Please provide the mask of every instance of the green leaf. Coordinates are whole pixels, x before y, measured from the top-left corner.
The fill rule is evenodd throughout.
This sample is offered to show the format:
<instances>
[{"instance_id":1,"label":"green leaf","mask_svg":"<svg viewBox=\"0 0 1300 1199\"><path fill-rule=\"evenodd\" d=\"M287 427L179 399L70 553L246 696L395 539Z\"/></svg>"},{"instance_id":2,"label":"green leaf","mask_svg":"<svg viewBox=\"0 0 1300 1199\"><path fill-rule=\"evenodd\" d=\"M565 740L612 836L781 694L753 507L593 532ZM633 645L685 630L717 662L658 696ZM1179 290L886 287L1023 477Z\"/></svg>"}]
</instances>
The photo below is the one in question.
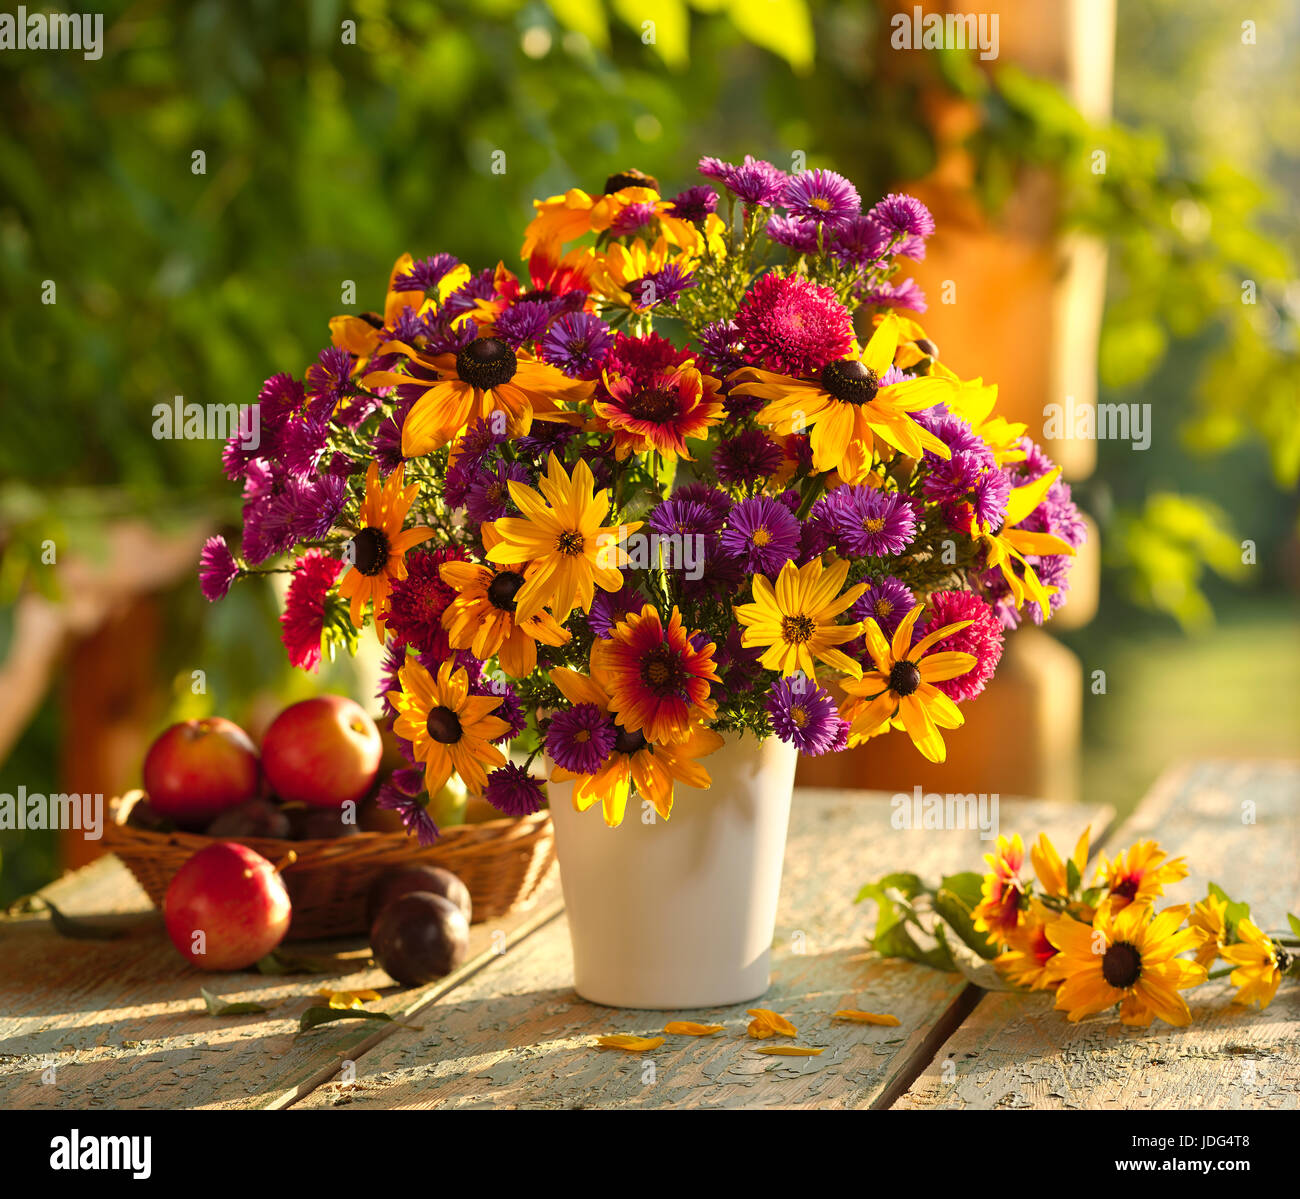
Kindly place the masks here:
<instances>
[{"instance_id":1,"label":"green leaf","mask_svg":"<svg viewBox=\"0 0 1300 1199\"><path fill-rule=\"evenodd\" d=\"M268 1007L257 1002L247 1001L228 1003L201 986L200 993L206 1005L208 1014L212 1016L223 1016L244 1014L261 1013L268 1011Z\"/></svg>"},{"instance_id":2,"label":"green leaf","mask_svg":"<svg viewBox=\"0 0 1300 1199\"><path fill-rule=\"evenodd\" d=\"M689 17L683 0L613 0L613 7L621 19L648 45L652 46L665 65L674 70L683 69L689 62Z\"/></svg>"},{"instance_id":3,"label":"green leaf","mask_svg":"<svg viewBox=\"0 0 1300 1199\"><path fill-rule=\"evenodd\" d=\"M609 42L608 27L604 10L600 0L548 0L548 4L557 21L565 28L584 35L596 48L605 49Z\"/></svg>"},{"instance_id":4,"label":"green leaf","mask_svg":"<svg viewBox=\"0 0 1300 1199\"><path fill-rule=\"evenodd\" d=\"M1300 937L1300 918L1293 914L1287 913L1288 924L1295 936Z\"/></svg>"},{"instance_id":5,"label":"green leaf","mask_svg":"<svg viewBox=\"0 0 1300 1199\"><path fill-rule=\"evenodd\" d=\"M814 54L814 37L810 15L805 0L728 0L728 14L733 24L751 42L785 59L797 74L806 74L812 69Z\"/></svg>"},{"instance_id":6,"label":"green leaf","mask_svg":"<svg viewBox=\"0 0 1300 1199\"><path fill-rule=\"evenodd\" d=\"M945 877L933 899L934 909L951 927L965 945L984 960L991 960L997 953L996 947L990 944L987 935L974 927L973 911L981 896L982 876L974 872L966 872Z\"/></svg>"},{"instance_id":7,"label":"green leaf","mask_svg":"<svg viewBox=\"0 0 1300 1199\"><path fill-rule=\"evenodd\" d=\"M1212 882L1208 885L1208 893L1223 902L1226 906L1224 918L1225 922L1225 941L1231 941L1236 939L1236 931L1238 923L1243 919L1250 918L1250 908L1247 903L1240 901L1233 901L1220 886Z\"/></svg>"},{"instance_id":8,"label":"green leaf","mask_svg":"<svg viewBox=\"0 0 1300 1199\"><path fill-rule=\"evenodd\" d=\"M344 974L352 972L357 968L357 961L345 954L317 957L295 954L281 948L270 952L256 963L256 969L264 975L311 974Z\"/></svg>"},{"instance_id":9,"label":"green leaf","mask_svg":"<svg viewBox=\"0 0 1300 1199\"><path fill-rule=\"evenodd\" d=\"M42 896L32 897L36 899L49 911L52 926L58 934L69 939L88 940L109 940L118 939L125 936L128 930L70 916L65 914L49 900Z\"/></svg>"},{"instance_id":10,"label":"green leaf","mask_svg":"<svg viewBox=\"0 0 1300 1199\"><path fill-rule=\"evenodd\" d=\"M884 957L905 959L946 971L954 971L956 967L946 943L941 938L933 949L921 949L907 928L908 921L925 931L910 903L893 900L881 884L866 884L861 897L873 899L877 902L879 911L875 932L870 942L872 947Z\"/></svg>"},{"instance_id":11,"label":"green leaf","mask_svg":"<svg viewBox=\"0 0 1300 1199\"><path fill-rule=\"evenodd\" d=\"M299 1032L307 1032L321 1025L339 1020L354 1019L369 1019L384 1022L393 1022L393 1017L387 1013L362 1009L338 1009L325 1006L311 1006L303 1012L300 1019Z\"/></svg>"},{"instance_id":12,"label":"green leaf","mask_svg":"<svg viewBox=\"0 0 1300 1199\"><path fill-rule=\"evenodd\" d=\"M864 884L854 901L860 903L863 899L876 897L875 892L886 889L892 889L901 893L908 901L927 890L923 882L917 874L906 872L897 872L886 875L873 884Z\"/></svg>"},{"instance_id":13,"label":"green leaf","mask_svg":"<svg viewBox=\"0 0 1300 1199\"><path fill-rule=\"evenodd\" d=\"M1081 876L1079 868L1073 859L1069 859L1066 864L1067 870L1067 884L1069 893L1072 895L1077 891L1081 883Z\"/></svg>"}]
</instances>

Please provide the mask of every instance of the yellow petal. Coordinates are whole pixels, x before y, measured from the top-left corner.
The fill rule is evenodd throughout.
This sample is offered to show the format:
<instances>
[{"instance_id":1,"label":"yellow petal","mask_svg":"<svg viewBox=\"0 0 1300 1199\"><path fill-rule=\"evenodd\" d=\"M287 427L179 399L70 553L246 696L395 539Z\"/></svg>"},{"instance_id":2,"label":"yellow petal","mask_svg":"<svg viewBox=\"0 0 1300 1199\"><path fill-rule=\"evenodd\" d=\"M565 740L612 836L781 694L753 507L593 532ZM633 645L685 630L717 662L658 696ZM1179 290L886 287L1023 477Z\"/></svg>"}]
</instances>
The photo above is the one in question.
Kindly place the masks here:
<instances>
[{"instance_id":1,"label":"yellow petal","mask_svg":"<svg viewBox=\"0 0 1300 1199\"><path fill-rule=\"evenodd\" d=\"M724 1026L720 1024L704 1024L687 1021L674 1021L667 1024L664 1029L665 1032L674 1035L697 1036L709 1036L723 1031Z\"/></svg>"},{"instance_id":2,"label":"yellow petal","mask_svg":"<svg viewBox=\"0 0 1300 1199\"><path fill-rule=\"evenodd\" d=\"M754 1018L748 1027L748 1035L760 1040L776 1034L787 1036L797 1036L797 1029L783 1016L769 1009L748 1009L747 1013Z\"/></svg>"},{"instance_id":3,"label":"yellow petal","mask_svg":"<svg viewBox=\"0 0 1300 1199\"><path fill-rule=\"evenodd\" d=\"M646 1038L628 1034L611 1034L597 1037L597 1043L602 1047L622 1050L630 1052L642 1052L658 1048L665 1043L665 1038L661 1037Z\"/></svg>"},{"instance_id":4,"label":"yellow petal","mask_svg":"<svg viewBox=\"0 0 1300 1199\"><path fill-rule=\"evenodd\" d=\"M823 1048L818 1048L799 1046L765 1046L756 1048L756 1052L761 1054L787 1056L819 1056L824 1052Z\"/></svg>"},{"instance_id":5,"label":"yellow petal","mask_svg":"<svg viewBox=\"0 0 1300 1199\"><path fill-rule=\"evenodd\" d=\"M882 1026L898 1026L901 1022L897 1017L887 1014L880 1014L859 1010L843 1009L833 1013L833 1019L846 1020L866 1024Z\"/></svg>"}]
</instances>

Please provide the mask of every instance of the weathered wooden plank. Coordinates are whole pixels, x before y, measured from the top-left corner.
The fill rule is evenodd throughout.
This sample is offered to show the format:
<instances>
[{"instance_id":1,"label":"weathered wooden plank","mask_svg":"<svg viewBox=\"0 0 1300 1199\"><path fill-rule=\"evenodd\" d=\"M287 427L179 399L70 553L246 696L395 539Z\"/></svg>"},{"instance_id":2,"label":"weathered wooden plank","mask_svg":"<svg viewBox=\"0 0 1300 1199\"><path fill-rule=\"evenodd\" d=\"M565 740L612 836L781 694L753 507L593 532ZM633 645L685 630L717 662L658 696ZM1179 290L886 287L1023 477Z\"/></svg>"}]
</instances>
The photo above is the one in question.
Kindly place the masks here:
<instances>
[{"instance_id":1,"label":"weathered wooden plank","mask_svg":"<svg viewBox=\"0 0 1300 1199\"><path fill-rule=\"evenodd\" d=\"M686 1013L625 1011L589 1005L573 992L566 924L559 919L421 1016L422 1031L399 1030L356 1063L355 1079L320 1086L295 1107L829 1107L865 1107L901 1081L943 1022L960 1015L965 985L961 977L874 958L864 948L874 913L851 902L862 881L910 864L936 875L978 863L982 845L975 831L894 829L889 800L877 793L801 792L796 794L775 945L774 986L759 1005L786 1013L801 1032L796 1043L826 1047L821 1058L786 1058L758 1055L758 1042L744 1036L747 1005ZM711 1038L670 1037L661 1049L637 1056L594 1048L594 1036L617 1031L653 1035L677 1017L726 1025L723 1033ZM1090 820L1100 829L1109 813L1038 802L1018 804L1002 803L1002 823L1042 825L1065 837ZM899 1027L875 1027L831 1021L839 1007L891 1013L901 1020Z\"/></svg>"},{"instance_id":2,"label":"weathered wooden plank","mask_svg":"<svg viewBox=\"0 0 1300 1199\"><path fill-rule=\"evenodd\" d=\"M471 927L470 960L454 974L424 988L397 990L385 973L369 964L368 951L358 939L295 945L290 950L314 955L346 950L352 972L331 977L318 975L205 974L189 967L173 950L148 900L116 859L104 859L59 880L48 889L52 901L74 916L113 913L128 935L113 941L67 940L56 935L43 915L0 920L0 1107L110 1108L187 1107L281 1107L338 1071L340 1062L373 1046L395 1026L352 1020L295 1037L300 1013L316 1002L319 988L387 990L382 1001L368 1005L405 1021L494 961L511 942L528 935L559 912L558 885L548 890L531 910ZM201 985L229 1000L253 1000L273 1007L268 1013L218 1018L207 1016L199 991Z\"/></svg>"},{"instance_id":3,"label":"weathered wooden plank","mask_svg":"<svg viewBox=\"0 0 1300 1199\"><path fill-rule=\"evenodd\" d=\"M1100 1014L1072 1026L1045 995L986 994L901 1099L898 1107L1199 1108L1295 1108L1300 1105L1300 987L1287 979L1270 1007L1263 1013L1230 1003L1234 990L1225 978L1187 992L1195 1023L1183 1030L1156 1023L1146 1030L1124 1028L1112 1013ZM1141 838L1154 837L1172 854L1186 856L1191 876L1167 892L1166 900L1195 902L1204 896L1207 881L1216 881L1233 897L1247 900L1261 928L1285 926L1285 911L1300 912L1300 768L1294 764L1202 762L1174 770L1162 780L1107 847L1114 853Z\"/></svg>"}]
</instances>

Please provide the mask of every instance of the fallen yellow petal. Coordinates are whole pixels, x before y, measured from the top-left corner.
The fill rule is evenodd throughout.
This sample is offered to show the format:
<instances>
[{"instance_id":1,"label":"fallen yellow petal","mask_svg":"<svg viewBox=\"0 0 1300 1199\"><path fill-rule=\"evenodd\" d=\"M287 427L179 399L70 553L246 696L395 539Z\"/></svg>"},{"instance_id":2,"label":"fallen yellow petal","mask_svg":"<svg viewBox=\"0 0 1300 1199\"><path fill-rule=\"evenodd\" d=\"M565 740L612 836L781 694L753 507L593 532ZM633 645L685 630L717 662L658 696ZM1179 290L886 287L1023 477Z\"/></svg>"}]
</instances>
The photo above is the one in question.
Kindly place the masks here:
<instances>
[{"instance_id":1,"label":"fallen yellow petal","mask_svg":"<svg viewBox=\"0 0 1300 1199\"><path fill-rule=\"evenodd\" d=\"M724 1026L720 1024L704 1024L687 1021L676 1021L666 1024L664 1031L672 1035L703 1036L713 1035L722 1031Z\"/></svg>"},{"instance_id":2,"label":"fallen yellow petal","mask_svg":"<svg viewBox=\"0 0 1300 1199\"><path fill-rule=\"evenodd\" d=\"M793 1036L797 1035L797 1028L783 1016L768 1009L748 1009L746 1013L754 1017L748 1027L748 1035L756 1039L763 1039L776 1035Z\"/></svg>"},{"instance_id":3,"label":"fallen yellow petal","mask_svg":"<svg viewBox=\"0 0 1300 1199\"><path fill-rule=\"evenodd\" d=\"M882 1026L898 1026L901 1022L897 1017L887 1014L880 1014L864 1011L847 1009L835 1011L832 1018L851 1021L866 1024Z\"/></svg>"},{"instance_id":4,"label":"fallen yellow petal","mask_svg":"<svg viewBox=\"0 0 1300 1199\"><path fill-rule=\"evenodd\" d=\"M646 1038L628 1034L613 1034L596 1037L598 1044L603 1047L623 1050L631 1052L642 1052L658 1048L665 1043L665 1039L661 1037Z\"/></svg>"},{"instance_id":5,"label":"fallen yellow petal","mask_svg":"<svg viewBox=\"0 0 1300 1199\"><path fill-rule=\"evenodd\" d=\"M378 992L371 990L341 991L326 988L318 990L317 994L328 999L328 1006L333 1009L348 1010L363 1008L365 1002L382 998Z\"/></svg>"},{"instance_id":6,"label":"fallen yellow petal","mask_svg":"<svg viewBox=\"0 0 1300 1199\"><path fill-rule=\"evenodd\" d=\"M818 1048L795 1046L766 1046L755 1049L759 1054L790 1056L817 1056L823 1053L823 1048Z\"/></svg>"}]
</instances>

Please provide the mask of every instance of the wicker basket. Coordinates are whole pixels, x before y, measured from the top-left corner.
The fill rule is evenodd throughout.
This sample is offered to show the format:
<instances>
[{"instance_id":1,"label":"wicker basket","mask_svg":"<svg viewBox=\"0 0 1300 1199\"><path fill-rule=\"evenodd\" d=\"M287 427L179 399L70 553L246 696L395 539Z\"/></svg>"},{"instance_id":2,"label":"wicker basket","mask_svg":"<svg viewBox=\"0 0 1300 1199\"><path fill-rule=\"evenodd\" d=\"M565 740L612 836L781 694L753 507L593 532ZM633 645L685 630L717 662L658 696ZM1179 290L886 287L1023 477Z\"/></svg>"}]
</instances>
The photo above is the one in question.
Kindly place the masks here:
<instances>
[{"instance_id":1,"label":"wicker basket","mask_svg":"<svg viewBox=\"0 0 1300 1199\"><path fill-rule=\"evenodd\" d=\"M444 830L435 845L424 849L404 833L363 832L343 839L294 841L260 838L233 838L278 865L294 907L289 939L348 936L368 932L364 916L365 895L374 878L390 867L414 864L436 865L452 871L465 883L472 897L474 923L497 917L532 903L555 865L555 846L550 813L544 810L534 815L452 827ZM218 840L201 834L147 831L123 823L139 793L135 792L111 801L103 838L103 847L118 855L159 909L173 875L192 854Z\"/></svg>"}]
</instances>

